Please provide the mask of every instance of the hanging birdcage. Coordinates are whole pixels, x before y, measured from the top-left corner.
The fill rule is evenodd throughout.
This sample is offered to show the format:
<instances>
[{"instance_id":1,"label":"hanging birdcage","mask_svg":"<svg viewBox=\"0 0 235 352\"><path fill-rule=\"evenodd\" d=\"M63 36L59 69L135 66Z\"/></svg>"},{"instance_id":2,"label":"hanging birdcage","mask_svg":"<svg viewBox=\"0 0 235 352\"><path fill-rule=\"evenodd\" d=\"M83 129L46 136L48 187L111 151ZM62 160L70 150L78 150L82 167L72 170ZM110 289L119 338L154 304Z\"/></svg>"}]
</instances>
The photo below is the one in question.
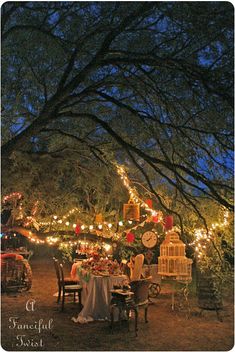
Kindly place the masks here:
<instances>
[{"instance_id":1,"label":"hanging birdcage","mask_svg":"<svg viewBox=\"0 0 235 352\"><path fill-rule=\"evenodd\" d=\"M179 238L178 233L172 231L167 234L165 239L160 246L160 257L158 257L158 274L163 276L175 278L177 280L191 280L192 276L192 260L186 257L185 252L185 245Z\"/></svg>"}]
</instances>

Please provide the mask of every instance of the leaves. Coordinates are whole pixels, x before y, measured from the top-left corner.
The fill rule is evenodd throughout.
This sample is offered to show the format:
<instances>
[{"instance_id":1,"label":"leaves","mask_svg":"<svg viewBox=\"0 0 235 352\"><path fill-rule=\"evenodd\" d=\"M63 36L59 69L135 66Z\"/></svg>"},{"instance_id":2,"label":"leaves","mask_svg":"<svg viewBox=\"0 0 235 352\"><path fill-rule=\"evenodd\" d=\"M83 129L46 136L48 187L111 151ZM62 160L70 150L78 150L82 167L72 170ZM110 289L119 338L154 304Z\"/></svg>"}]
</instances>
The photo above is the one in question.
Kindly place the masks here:
<instances>
[{"instance_id":1,"label":"leaves","mask_svg":"<svg viewBox=\"0 0 235 352\"><path fill-rule=\"evenodd\" d=\"M205 216L201 213L198 198L210 199L232 210L233 188L233 111L231 71L233 62L232 13L229 3L137 3L49 2L45 3L7 3L3 5L3 43L2 48L3 66L2 87L3 161L3 185L6 190L13 187L24 188L25 193L31 193L27 188L32 187L38 197L47 199L47 211L79 202L92 212L100 210L107 212L116 207L123 197L114 185L105 188L106 177L113 178L112 163L117 160L129 165L131 172L156 199L163 210L175 212L181 225L185 207L205 224ZM169 197L175 200L169 202ZM80 171L82 176L79 182Z\"/></svg>"}]
</instances>

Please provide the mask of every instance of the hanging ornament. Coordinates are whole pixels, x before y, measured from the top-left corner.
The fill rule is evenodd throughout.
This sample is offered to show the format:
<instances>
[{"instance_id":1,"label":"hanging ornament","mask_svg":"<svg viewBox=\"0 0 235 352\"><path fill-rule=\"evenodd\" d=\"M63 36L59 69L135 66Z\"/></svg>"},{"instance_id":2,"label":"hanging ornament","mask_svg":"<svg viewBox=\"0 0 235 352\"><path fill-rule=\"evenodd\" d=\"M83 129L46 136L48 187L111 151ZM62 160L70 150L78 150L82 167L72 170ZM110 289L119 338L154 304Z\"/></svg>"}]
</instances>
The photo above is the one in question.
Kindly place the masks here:
<instances>
[{"instance_id":1,"label":"hanging ornament","mask_svg":"<svg viewBox=\"0 0 235 352\"><path fill-rule=\"evenodd\" d=\"M79 224L77 224L75 228L75 234L78 235L80 234L81 230L81 228Z\"/></svg>"},{"instance_id":2,"label":"hanging ornament","mask_svg":"<svg viewBox=\"0 0 235 352\"><path fill-rule=\"evenodd\" d=\"M150 199L146 199L145 202L148 206L148 207L152 209L153 207L153 201Z\"/></svg>"},{"instance_id":3,"label":"hanging ornament","mask_svg":"<svg viewBox=\"0 0 235 352\"><path fill-rule=\"evenodd\" d=\"M102 223L103 222L103 218L101 213L97 214L95 216L95 222L98 223Z\"/></svg>"},{"instance_id":4,"label":"hanging ornament","mask_svg":"<svg viewBox=\"0 0 235 352\"><path fill-rule=\"evenodd\" d=\"M173 216L171 215L169 215L165 217L165 223L164 227L165 225L165 230L167 231L172 229L173 225Z\"/></svg>"},{"instance_id":5,"label":"hanging ornament","mask_svg":"<svg viewBox=\"0 0 235 352\"><path fill-rule=\"evenodd\" d=\"M152 222L156 223L160 222L159 221L158 215L154 215L156 216L152 216Z\"/></svg>"},{"instance_id":6,"label":"hanging ornament","mask_svg":"<svg viewBox=\"0 0 235 352\"><path fill-rule=\"evenodd\" d=\"M135 204L133 200L131 198L128 203L123 205L123 219L126 220L132 220L139 221L140 215L140 208L139 204Z\"/></svg>"},{"instance_id":7,"label":"hanging ornament","mask_svg":"<svg viewBox=\"0 0 235 352\"><path fill-rule=\"evenodd\" d=\"M126 239L128 243L130 243L134 242L135 238L135 235L132 233L130 232L126 234Z\"/></svg>"}]
</instances>

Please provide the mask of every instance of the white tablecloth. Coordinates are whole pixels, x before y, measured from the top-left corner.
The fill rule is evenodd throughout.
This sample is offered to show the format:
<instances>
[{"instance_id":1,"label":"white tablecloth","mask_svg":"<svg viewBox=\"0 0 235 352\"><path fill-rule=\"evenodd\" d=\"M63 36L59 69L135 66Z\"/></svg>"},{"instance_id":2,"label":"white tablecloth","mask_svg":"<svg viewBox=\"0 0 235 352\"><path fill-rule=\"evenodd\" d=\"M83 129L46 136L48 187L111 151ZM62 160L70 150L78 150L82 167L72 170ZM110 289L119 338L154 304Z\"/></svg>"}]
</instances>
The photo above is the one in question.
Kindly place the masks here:
<instances>
[{"instance_id":1,"label":"white tablecloth","mask_svg":"<svg viewBox=\"0 0 235 352\"><path fill-rule=\"evenodd\" d=\"M73 317L72 320L77 323L86 323L95 320L108 320L110 317L110 305L111 295L110 291L114 285L122 285L127 279L126 275L114 276L96 276L92 275L88 283L83 285L82 298L83 309L82 310L77 317L78 318Z\"/></svg>"},{"instance_id":2,"label":"white tablecloth","mask_svg":"<svg viewBox=\"0 0 235 352\"><path fill-rule=\"evenodd\" d=\"M83 308L77 317L73 317L72 320L76 323L87 323L94 320L108 320L110 317L110 312L109 308L111 297L110 289L111 291L114 285L121 285L125 284L128 279L126 275L121 275L101 276L91 275L90 279L87 283L80 280L80 285L81 283L83 287L82 294L82 300ZM80 279L77 275L77 270L82 263L74 263L71 270L71 277L74 279Z\"/></svg>"}]
</instances>

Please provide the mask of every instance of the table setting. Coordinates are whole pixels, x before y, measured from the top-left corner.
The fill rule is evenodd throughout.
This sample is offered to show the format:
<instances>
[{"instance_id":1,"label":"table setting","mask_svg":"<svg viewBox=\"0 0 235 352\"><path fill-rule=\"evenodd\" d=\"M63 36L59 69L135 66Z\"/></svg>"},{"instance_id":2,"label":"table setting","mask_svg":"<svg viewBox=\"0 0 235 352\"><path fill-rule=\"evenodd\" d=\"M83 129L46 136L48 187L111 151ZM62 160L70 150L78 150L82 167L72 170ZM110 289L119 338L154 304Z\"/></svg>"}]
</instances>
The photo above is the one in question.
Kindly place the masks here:
<instances>
[{"instance_id":1,"label":"table setting","mask_svg":"<svg viewBox=\"0 0 235 352\"><path fill-rule=\"evenodd\" d=\"M129 283L127 276L122 274L119 263L115 260L100 257L99 255L94 255L90 258L78 263L74 263L71 270L71 276L72 278L76 277L83 286L82 297L83 308L77 317L73 317L72 320L77 323L85 323L96 320L110 320L110 309L111 295L114 289L115 290L129 291L128 283Z\"/></svg>"}]
</instances>

